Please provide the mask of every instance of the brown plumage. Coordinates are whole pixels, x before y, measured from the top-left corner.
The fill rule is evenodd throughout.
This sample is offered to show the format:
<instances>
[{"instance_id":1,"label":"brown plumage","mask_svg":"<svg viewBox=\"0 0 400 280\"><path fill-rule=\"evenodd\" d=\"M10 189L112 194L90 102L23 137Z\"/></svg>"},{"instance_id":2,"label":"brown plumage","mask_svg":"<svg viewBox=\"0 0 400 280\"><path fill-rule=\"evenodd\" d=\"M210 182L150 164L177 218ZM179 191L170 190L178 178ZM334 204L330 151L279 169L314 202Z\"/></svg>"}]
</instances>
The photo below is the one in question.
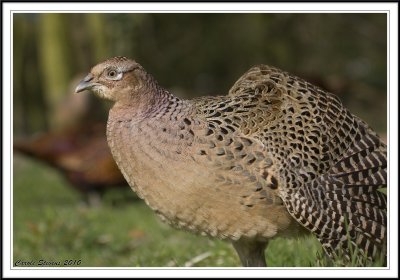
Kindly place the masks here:
<instances>
[{"instance_id":1,"label":"brown plumage","mask_svg":"<svg viewBox=\"0 0 400 280\"><path fill-rule=\"evenodd\" d=\"M328 255L332 257L342 253L346 261L350 259L352 247L356 246L356 254L365 254L372 260L385 250L386 228L386 196L377 189L386 183L386 146L366 124L347 110L337 97L294 76L275 68L263 65L253 67L237 81L226 96L205 97L182 101L164 89L136 62L123 57L116 57L96 65L78 86L76 92L89 89L99 96L116 102L109 114L107 129L108 144L119 167L131 186L161 218L173 226L194 232L231 241L245 266L265 266L264 250L269 240L277 236L297 236L305 232L311 232L317 237Z\"/></svg>"},{"instance_id":2,"label":"brown plumage","mask_svg":"<svg viewBox=\"0 0 400 280\"><path fill-rule=\"evenodd\" d=\"M104 134L105 124L99 123L95 123L67 129L61 131L42 133L30 139L21 139L14 142L14 150L26 155L44 162L60 170L73 187L82 193L88 200L88 202L93 201L108 188L122 187L126 187L127 183L114 161L111 154Z\"/></svg>"}]
</instances>

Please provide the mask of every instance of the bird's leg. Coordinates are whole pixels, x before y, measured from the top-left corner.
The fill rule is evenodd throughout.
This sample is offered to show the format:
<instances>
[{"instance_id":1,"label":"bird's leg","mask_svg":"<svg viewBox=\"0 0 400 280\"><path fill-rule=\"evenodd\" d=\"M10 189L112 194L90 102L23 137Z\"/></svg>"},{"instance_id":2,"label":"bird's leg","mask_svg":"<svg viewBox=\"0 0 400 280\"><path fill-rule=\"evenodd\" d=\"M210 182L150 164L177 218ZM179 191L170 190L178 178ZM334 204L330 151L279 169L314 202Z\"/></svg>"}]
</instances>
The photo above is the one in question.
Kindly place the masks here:
<instances>
[{"instance_id":1,"label":"bird's leg","mask_svg":"<svg viewBox=\"0 0 400 280\"><path fill-rule=\"evenodd\" d=\"M251 241L237 240L239 241L232 242L233 246L238 254L240 259L243 266L248 267L265 267L267 266L265 258L265 250L267 246L268 242Z\"/></svg>"}]
</instances>

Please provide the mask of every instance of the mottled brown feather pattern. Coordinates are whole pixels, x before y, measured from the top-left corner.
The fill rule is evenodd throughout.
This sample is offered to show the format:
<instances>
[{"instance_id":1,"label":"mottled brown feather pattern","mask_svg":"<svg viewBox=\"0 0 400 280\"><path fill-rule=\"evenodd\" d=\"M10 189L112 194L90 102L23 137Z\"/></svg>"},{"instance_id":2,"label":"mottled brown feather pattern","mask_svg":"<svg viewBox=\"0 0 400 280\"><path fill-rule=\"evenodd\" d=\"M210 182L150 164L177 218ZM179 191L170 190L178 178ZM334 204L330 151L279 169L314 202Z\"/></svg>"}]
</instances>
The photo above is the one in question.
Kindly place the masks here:
<instances>
[{"instance_id":1,"label":"mottled brown feather pattern","mask_svg":"<svg viewBox=\"0 0 400 280\"><path fill-rule=\"evenodd\" d=\"M122 58L113 58L94 67L76 91L90 89L99 96L116 102L109 115L107 131L108 142L116 162L130 185L160 217L173 226L209 236L230 240L239 254L244 266L265 266L264 251L269 239L278 236L296 236L307 230L315 234L328 254L334 257L340 248L346 258L351 259L348 244L353 243L372 260L384 247L386 232L386 196L377 189L386 183L386 146L366 124L348 111L337 97L294 76L275 68L263 65L253 67L236 82L227 95L183 100L179 99L164 89L136 62ZM118 79L113 75L109 69L117 69Z\"/></svg>"}]
</instances>

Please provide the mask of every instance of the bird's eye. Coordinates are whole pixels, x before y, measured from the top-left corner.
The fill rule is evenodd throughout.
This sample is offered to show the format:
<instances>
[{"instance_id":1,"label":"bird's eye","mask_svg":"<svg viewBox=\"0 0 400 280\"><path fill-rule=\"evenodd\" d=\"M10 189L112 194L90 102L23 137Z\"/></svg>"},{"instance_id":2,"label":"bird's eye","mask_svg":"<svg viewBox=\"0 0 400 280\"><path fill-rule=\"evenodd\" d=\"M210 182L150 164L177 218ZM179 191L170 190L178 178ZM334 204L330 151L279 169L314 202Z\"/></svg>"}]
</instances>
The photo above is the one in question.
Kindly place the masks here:
<instances>
[{"instance_id":1,"label":"bird's eye","mask_svg":"<svg viewBox=\"0 0 400 280\"><path fill-rule=\"evenodd\" d=\"M122 73L114 69L109 69L111 70L108 70L106 74L107 74L107 78L113 80L118 80L122 78Z\"/></svg>"}]
</instances>

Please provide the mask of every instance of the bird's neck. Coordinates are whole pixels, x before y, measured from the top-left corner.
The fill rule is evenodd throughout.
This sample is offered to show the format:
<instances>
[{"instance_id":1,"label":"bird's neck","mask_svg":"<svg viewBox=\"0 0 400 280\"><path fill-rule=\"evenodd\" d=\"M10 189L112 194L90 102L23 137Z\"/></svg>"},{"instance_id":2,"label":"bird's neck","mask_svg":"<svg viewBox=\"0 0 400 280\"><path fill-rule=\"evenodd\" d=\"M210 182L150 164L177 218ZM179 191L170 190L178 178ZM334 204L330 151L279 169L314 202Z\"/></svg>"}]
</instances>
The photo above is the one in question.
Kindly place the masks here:
<instances>
[{"instance_id":1,"label":"bird's neck","mask_svg":"<svg viewBox=\"0 0 400 280\"><path fill-rule=\"evenodd\" d=\"M189 111L188 106L188 102L180 99L163 88L156 83L152 83L149 87L142 91L140 95L136 95L132 100L121 102L116 102L110 112L110 116L118 116L119 119L124 120L133 120L138 122L145 119L167 117L176 119L176 114L181 111L183 112Z\"/></svg>"}]
</instances>

